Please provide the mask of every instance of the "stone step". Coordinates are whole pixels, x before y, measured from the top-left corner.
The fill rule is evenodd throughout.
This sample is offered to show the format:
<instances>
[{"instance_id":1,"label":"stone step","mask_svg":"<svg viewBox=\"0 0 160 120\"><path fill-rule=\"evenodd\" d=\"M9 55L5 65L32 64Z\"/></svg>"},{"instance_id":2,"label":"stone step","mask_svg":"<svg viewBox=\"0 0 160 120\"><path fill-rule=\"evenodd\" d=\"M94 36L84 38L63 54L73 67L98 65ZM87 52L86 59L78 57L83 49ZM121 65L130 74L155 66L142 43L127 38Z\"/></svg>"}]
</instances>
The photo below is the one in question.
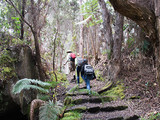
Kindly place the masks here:
<instances>
[{"instance_id":1,"label":"stone step","mask_svg":"<svg viewBox=\"0 0 160 120\"><path fill-rule=\"evenodd\" d=\"M106 96L98 97L100 96L88 96L81 95L77 96L73 96L72 99L72 104L78 105L76 104L90 103L97 103L110 102L112 99L112 97Z\"/></svg>"},{"instance_id":2,"label":"stone step","mask_svg":"<svg viewBox=\"0 0 160 120\"><path fill-rule=\"evenodd\" d=\"M119 111L124 110L128 108L127 105L122 102L117 101L115 102L111 102L105 103L101 104L103 103L98 104L94 103L85 103L80 105L76 105L72 107L67 108L66 111L66 112L71 111L85 112L92 113L104 112L108 112Z\"/></svg>"},{"instance_id":3,"label":"stone step","mask_svg":"<svg viewBox=\"0 0 160 120\"><path fill-rule=\"evenodd\" d=\"M75 85L74 87L77 88L73 91L69 90L66 95L69 96L73 96L84 95L88 95L88 90L87 92L86 86L82 85L79 86L79 87ZM108 90L112 87L112 82L108 81L107 83L100 88L97 88L91 85L91 91L93 91L97 93L98 94L100 94Z\"/></svg>"},{"instance_id":4,"label":"stone step","mask_svg":"<svg viewBox=\"0 0 160 120\"><path fill-rule=\"evenodd\" d=\"M85 113L82 115L82 119L80 120L140 120L139 116L138 116L131 112L127 109L125 110L119 111L109 112L105 112L93 113L95 114L91 113Z\"/></svg>"},{"instance_id":5,"label":"stone step","mask_svg":"<svg viewBox=\"0 0 160 120\"><path fill-rule=\"evenodd\" d=\"M115 107L111 106L102 106L104 107L97 106L93 106L89 107L80 105L81 106L77 106L71 107L67 109L66 108L66 112L71 111L84 112L93 113L104 112L108 112L119 111L124 110L128 108L127 106L119 106Z\"/></svg>"}]
</instances>

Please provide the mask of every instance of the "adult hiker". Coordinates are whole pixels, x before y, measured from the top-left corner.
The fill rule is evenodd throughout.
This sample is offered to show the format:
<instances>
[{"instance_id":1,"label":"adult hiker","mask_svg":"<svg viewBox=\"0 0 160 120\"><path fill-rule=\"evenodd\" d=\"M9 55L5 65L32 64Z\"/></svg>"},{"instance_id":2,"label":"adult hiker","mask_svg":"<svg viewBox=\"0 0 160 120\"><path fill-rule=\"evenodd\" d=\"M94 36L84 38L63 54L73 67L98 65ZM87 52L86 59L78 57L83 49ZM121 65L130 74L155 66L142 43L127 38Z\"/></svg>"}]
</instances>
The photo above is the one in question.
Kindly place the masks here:
<instances>
[{"instance_id":1,"label":"adult hiker","mask_svg":"<svg viewBox=\"0 0 160 120\"><path fill-rule=\"evenodd\" d=\"M69 74L70 72L75 71L75 58L76 58L76 55L74 53L73 54L71 50L69 50L67 51L68 55L67 55L67 61L64 63L65 66L67 64L67 71L66 71L67 74ZM67 63L68 63L68 64Z\"/></svg>"},{"instance_id":2,"label":"adult hiker","mask_svg":"<svg viewBox=\"0 0 160 120\"><path fill-rule=\"evenodd\" d=\"M81 58L78 52L77 55L77 56L75 60L76 69L77 75L77 84L79 85L80 78L79 75L80 77L81 67L82 65L84 60L83 60L82 56Z\"/></svg>"},{"instance_id":3,"label":"adult hiker","mask_svg":"<svg viewBox=\"0 0 160 120\"><path fill-rule=\"evenodd\" d=\"M92 80L96 78L93 67L92 66L88 64L88 60L86 59L84 59L83 65L81 67L81 76L83 80L84 80L86 84L86 87L89 91L89 95L90 93L90 80Z\"/></svg>"}]
</instances>

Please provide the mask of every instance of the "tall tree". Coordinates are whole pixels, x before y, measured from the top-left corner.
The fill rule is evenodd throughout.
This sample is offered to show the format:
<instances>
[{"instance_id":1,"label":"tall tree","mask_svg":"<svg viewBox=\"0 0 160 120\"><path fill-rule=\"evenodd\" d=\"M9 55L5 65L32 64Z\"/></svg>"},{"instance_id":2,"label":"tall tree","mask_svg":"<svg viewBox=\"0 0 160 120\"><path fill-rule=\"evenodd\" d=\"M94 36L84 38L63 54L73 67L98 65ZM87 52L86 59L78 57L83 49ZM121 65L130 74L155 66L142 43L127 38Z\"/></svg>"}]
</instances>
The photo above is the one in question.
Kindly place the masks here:
<instances>
[{"instance_id":1,"label":"tall tree","mask_svg":"<svg viewBox=\"0 0 160 120\"><path fill-rule=\"evenodd\" d=\"M114 41L113 46L113 59L112 68L116 68L115 69L111 71L114 72L113 79L117 78L117 76L119 73L121 69L121 51L123 39L123 31L124 17L120 14L117 12L116 12L115 27Z\"/></svg>"},{"instance_id":2,"label":"tall tree","mask_svg":"<svg viewBox=\"0 0 160 120\"><path fill-rule=\"evenodd\" d=\"M36 52L36 59L39 73L40 79L40 80L44 81L45 77L44 79L44 74L42 66L40 51L39 43L39 39L38 39L40 35L40 31L42 27L42 24L40 24L40 13L46 4L47 2L47 0L44 1L44 3L40 0L37 1L37 4L34 0L30 0L30 4L31 8L30 10L31 16L31 23L30 23L23 17L21 13L17 8L13 2L14 1L8 0L4 0L8 3L12 6L13 6L16 11L19 15L22 21L24 21L30 28L32 32L34 39L35 46ZM45 15L44 19L46 17Z\"/></svg>"},{"instance_id":3,"label":"tall tree","mask_svg":"<svg viewBox=\"0 0 160 120\"><path fill-rule=\"evenodd\" d=\"M83 49L84 45L83 34L84 34L83 31L83 24L80 24L80 37L79 50L80 56L83 56ZM80 21L83 21L82 9L81 5L82 7L82 0L80 0Z\"/></svg>"},{"instance_id":4,"label":"tall tree","mask_svg":"<svg viewBox=\"0 0 160 120\"><path fill-rule=\"evenodd\" d=\"M108 59L112 56L113 48L113 42L112 31L110 23L110 14L106 6L106 4L104 0L98 0L102 14L103 24L103 30L104 38L106 42L106 48L108 51Z\"/></svg>"},{"instance_id":5,"label":"tall tree","mask_svg":"<svg viewBox=\"0 0 160 120\"><path fill-rule=\"evenodd\" d=\"M22 0L21 7L21 13L24 20L25 17L25 12L26 0ZM24 22L25 21L21 20L21 32L20 39L23 40L24 38Z\"/></svg>"},{"instance_id":6,"label":"tall tree","mask_svg":"<svg viewBox=\"0 0 160 120\"><path fill-rule=\"evenodd\" d=\"M155 8L155 12L156 20L157 26L156 24L157 27L157 29L158 33L157 31L158 35L157 33L159 44L160 42L160 1L159 0L155 0L154 2ZM155 52L156 52L158 57L157 60L157 72L156 76L159 83L159 88L160 86L160 45L159 45L156 50Z\"/></svg>"}]
</instances>

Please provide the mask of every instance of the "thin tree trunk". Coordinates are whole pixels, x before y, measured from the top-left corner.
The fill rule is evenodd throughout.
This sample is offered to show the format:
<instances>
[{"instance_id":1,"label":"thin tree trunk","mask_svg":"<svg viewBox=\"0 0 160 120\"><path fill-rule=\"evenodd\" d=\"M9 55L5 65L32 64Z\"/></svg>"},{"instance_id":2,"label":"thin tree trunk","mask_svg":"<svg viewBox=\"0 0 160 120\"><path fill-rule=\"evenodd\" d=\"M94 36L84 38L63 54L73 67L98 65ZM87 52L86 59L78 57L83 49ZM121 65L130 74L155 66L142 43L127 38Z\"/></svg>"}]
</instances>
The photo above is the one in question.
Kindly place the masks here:
<instances>
[{"instance_id":1,"label":"thin tree trunk","mask_svg":"<svg viewBox=\"0 0 160 120\"><path fill-rule=\"evenodd\" d=\"M113 42L112 31L110 23L110 16L108 10L106 6L106 4L104 0L98 0L101 10L102 14L103 24L103 28L104 38L107 44L106 47L107 51L109 51L108 55L108 59L110 59L111 55L112 57L113 47Z\"/></svg>"},{"instance_id":2,"label":"thin tree trunk","mask_svg":"<svg viewBox=\"0 0 160 120\"><path fill-rule=\"evenodd\" d=\"M42 67L41 58L39 44L38 38L38 34L37 21L38 21L36 15L38 14L34 14L37 12L35 9L34 3L35 5L34 0L31 0L31 7L32 17L33 25L33 29L31 29L34 37L35 46L36 52L36 59L38 67L39 74L40 78L40 80L44 81L45 77L44 79L44 75Z\"/></svg>"},{"instance_id":3,"label":"thin tree trunk","mask_svg":"<svg viewBox=\"0 0 160 120\"><path fill-rule=\"evenodd\" d=\"M62 63L63 59L62 56L64 51L64 47L62 46L61 47L60 61L60 73L62 70Z\"/></svg>"},{"instance_id":4,"label":"thin tree trunk","mask_svg":"<svg viewBox=\"0 0 160 120\"><path fill-rule=\"evenodd\" d=\"M55 54L56 46L56 42L58 31L58 29L57 29L54 40L54 44L53 55L53 71L55 71L55 58L56 54L55 56L56 52Z\"/></svg>"},{"instance_id":5,"label":"thin tree trunk","mask_svg":"<svg viewBox=\"0 0 160 120\"><path fill-rule=\"evenodd\" d=\"M159 45L160 43L160 1L159 0L155 0L154 2L155 6L155 12L157 24L156 26L157 26L158 33L157 37L158 36ZM160 45L158 46L154 46L156 47L155 53L157 57L156 62L157 69L156 72L156 78L159 85L159 89L160 87Z\"/></svg>"},{"instance_id":6,"label":"thin tree trunk","mask_svg":"<svg viewBox=\"0 0 160 120\"><path fill-rule=\"evenodd\" d=\"M83 55L83 49L84 45L83 47L84 42L83 37L83 24L80 24L80 38L79 51L81 58ZM83 21L82 8L81 9L82 1L83 0L80 0L80 13L81 13L80 17L80 21Z\"/></svg>"},{"instance_id":7,"label":"thin tree trunk","mask_svg":"<svg viewBox=\"0 0 160 120\"><path fill-rule=\"evenodd\" d=\"M25 17L25 12L26 0L22 0L22 8L21 13L24 20ZM24 38L24 22L25 21L21 20L21 32L20 39L23 40Z\"/></svg>"}]
</instances>

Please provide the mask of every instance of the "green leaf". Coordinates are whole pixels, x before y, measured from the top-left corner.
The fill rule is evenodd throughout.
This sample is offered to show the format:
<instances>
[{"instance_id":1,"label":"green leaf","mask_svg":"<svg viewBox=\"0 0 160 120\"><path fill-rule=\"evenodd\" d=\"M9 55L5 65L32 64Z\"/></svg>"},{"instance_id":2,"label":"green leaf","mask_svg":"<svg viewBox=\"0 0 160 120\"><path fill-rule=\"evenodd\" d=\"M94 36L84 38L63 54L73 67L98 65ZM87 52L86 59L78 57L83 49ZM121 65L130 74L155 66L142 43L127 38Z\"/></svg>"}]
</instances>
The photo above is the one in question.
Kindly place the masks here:
<instances>
[{"instance_id":1,"label":"green leaf","mask_svg":"<svg viewBox=\"0 0 160 120\"><path fill-rule=\"evenodd\" d=\"M25 79L20 80L13 86L12 93L16 94L21 92L22 90L27 89L27 90L32 89L36 89L40 91L40 92L47 93L49 92L48 89L44 88L47 87L51 87L51 84L44 82L38 80L30 79L25 78Z\"/></svg>"}]
</instances>

